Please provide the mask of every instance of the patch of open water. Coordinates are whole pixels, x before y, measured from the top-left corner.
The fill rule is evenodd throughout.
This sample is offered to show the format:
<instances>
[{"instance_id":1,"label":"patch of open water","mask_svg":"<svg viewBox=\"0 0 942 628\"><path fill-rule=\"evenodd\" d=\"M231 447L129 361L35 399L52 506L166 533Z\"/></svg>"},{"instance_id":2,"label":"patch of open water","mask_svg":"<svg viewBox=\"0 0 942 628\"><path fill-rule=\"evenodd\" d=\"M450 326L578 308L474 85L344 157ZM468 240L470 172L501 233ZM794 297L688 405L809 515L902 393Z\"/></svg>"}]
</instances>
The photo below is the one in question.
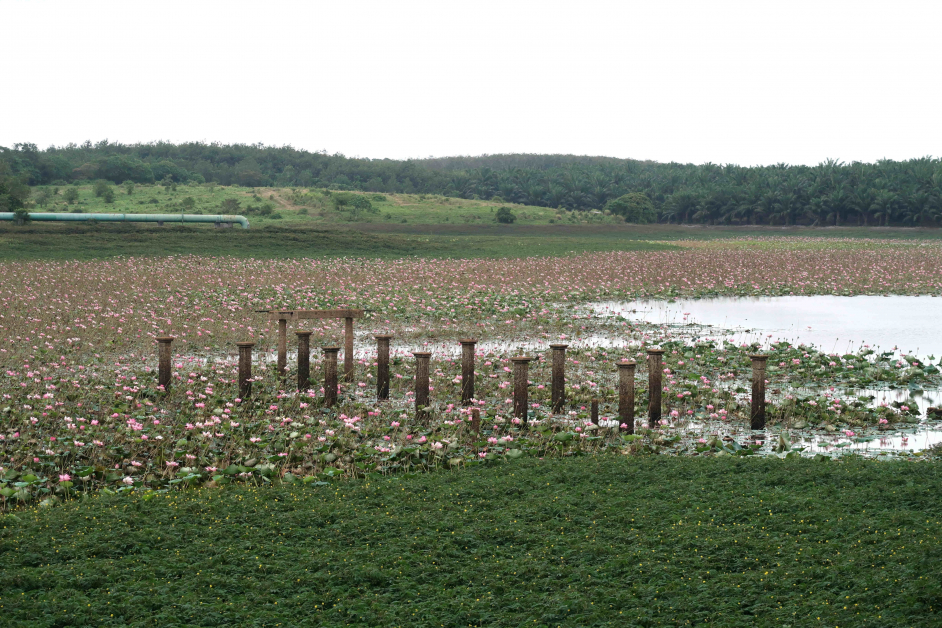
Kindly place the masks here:
<instances>
[{"instance_id":1,"label":"patch of open water","mask_svg":"<svg viewBox=\"0 0 942 628\"><path fill-rule=\"evenodd\" d=\"M805 344L830 353L848 353L866 345L876 350L895 350L929 360L942 356L942 299L931 296L845 296L819 296L753 297L729 297L706 299L611 301L590 304L589 310L599 318L619 316L629 320L673 327L692 326L698 336L708 335L716 339L726 339L737 344L757 342L766 346L771 342L786 341L794 345ZM843 389L844 396L873 396L872 405L917 399L923 420L920 424L888 432L864 433L852 439L842 434L824 434L791 429L806 448L805 453L834 453L848 450L871 455L887 452L921 451L942 442L942 430L938 423L925 421L927 408L942 403L942 390L928 390L912 392L907 389ZM701 426L714 432L726 432L729 427L721 424ZM770 449L775 443L766 443L764 449Z\"/></svg>"},{"instance_id":2,"label":"patch of open water","mask_svg":"<svg viewBox=\"0 0 942 628\"><path fill-rule=\"evenodd\" d=\"M866 344L888 350L897 347L904 352L923 357L942 355L942 298L930 296L847 296L818 296L750 297L731 297L700 299L681 299L672 301L642 300L623 302L610 301L591 304L591 310L598 316L622 316L628 319L667 325L694 324L718 328L715 335L737 342L750 342L760 339L812 345L826 352L845 353Z\"/></svg>"}]
</instances>

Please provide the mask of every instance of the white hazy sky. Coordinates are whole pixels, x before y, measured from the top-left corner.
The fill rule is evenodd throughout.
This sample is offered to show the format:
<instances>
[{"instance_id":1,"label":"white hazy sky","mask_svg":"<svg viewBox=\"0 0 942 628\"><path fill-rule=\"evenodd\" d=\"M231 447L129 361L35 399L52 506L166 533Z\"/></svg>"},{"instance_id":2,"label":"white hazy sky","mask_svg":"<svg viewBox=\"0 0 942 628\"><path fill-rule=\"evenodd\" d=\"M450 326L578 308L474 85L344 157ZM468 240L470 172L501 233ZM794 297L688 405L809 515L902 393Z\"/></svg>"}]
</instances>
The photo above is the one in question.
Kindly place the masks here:
<instances>
[{"instance_id":1,"label":"white hazy sky","mask_svg":"<svg viewBox=\"0 0 942 628\"><path fill-rule=\"evenodd\" d=\"M942 155L940 1L752 1L744 2L598 1L439 1L75 2L0 0L0 146L29 141L44 146L105 139L129 143L153 140L264 143L372 158L399 158L510 152L586 154L680 162L815 164L827 158L868 161Z\"/></svg>"}]
</instances>

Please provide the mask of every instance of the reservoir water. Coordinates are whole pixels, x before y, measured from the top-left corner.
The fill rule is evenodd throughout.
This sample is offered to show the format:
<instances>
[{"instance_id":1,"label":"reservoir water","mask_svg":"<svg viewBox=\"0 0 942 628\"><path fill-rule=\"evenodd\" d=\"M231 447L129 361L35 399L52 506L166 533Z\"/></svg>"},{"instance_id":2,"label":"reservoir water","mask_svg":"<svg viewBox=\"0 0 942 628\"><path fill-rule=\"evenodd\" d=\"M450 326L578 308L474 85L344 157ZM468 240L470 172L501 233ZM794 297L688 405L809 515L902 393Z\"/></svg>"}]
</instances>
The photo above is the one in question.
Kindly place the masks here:
<instances>
[{"instance_id":1,"label":"reservoir water","mask_svg":"<svg viewBox=\"0 0 942 628\"><path fill-rule=\"evenodd\" d=\"M930 296L786 296L782 297L748 297L616 302L599 302L591 306L596 315L609 316L620 315L628 319L658 324L677 325L690 324L717 327L716 334L704 333L738 341L759 342L785 340L795 344L809 344L827 352L843 353L854 350L865 344L887 351L897 347L900 351L925 358L929 356L942 357L942 298Z\"/></svg>"}]
</instances>

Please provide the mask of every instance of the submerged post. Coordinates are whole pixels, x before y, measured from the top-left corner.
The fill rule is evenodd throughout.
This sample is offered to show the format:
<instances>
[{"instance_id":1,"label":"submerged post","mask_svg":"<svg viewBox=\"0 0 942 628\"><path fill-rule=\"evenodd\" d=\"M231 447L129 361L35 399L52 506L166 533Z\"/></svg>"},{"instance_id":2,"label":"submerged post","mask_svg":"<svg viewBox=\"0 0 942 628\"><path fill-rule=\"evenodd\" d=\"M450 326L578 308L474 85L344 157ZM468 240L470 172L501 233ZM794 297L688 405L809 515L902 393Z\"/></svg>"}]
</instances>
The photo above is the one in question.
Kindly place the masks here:
<instances>
[{"instance_id":1,"label":"submerged post","mask_svg":"<svg viewBox=\"0 0 942 628\"><path fill-rule=\"evenodd\" d=\"M324 402L327 407L331 407L336 404L338 393L338 384L337 357L340 347L324 347L323 352L325 357L324 366Z\"/></svg>"},{"instance_id":2,"label":"submerged post","mask_svg":"<svg viewBox=\"0 0 942 628\"><path fill-rule=\"evenodd\" d=\"M653 428L659 421L661 417L661 401L662 375L661 371L662 363L662 356L665 350L659 349L647 349L647 358L649 374L649 397L648 424L649 428Z\"/></svg>"},{"instance_id":3,"label":"submerged post","mask_svg":"<svg viewBox=\"0 0 942 628\"><path fill-rule=\"evenodd\" d=\"M169 389L171 381L171 344L174 339L172 336L161 336L156 338L158 345L158 385L163 387L165 391Z\"/></svg>"},{"instance_id":4,"label":"submerged post","mask_svg":"<svg viewBox=\"0 0 942 628\"><path fill-rule=\"evenodd\" d=\"M592 398L590 406L590 419L593 425L599 425L599 399Z\"/></svg>"},{"instance_id":5,"label":"submerged post","mask_svg":"<svg viewBox=\"0 0 942 628\"><path fill-rule=\"evenodd\" d=\"M514 416L521 419L526 423L527 422L528 400L528 364L533 358L526 356L510 358L513 365L514 394L513 403Z\"/></svg>"},{"instance_id":6,"label":"submerged post","mask_svg":"<svg viewBox=\"0 0 942 628\"><path fill-rule=\"evenodd\" d=\"M468 405L474 397L475 391L475 346L477 341L473 339L464 339L459 341L462 348L462 360L461 364L462 372L462 405Z\"/></svg>"},{"instance_id":7,"label":"submerged post","mask_svg":"<svg viewBox=\"0 0 942 628\"><path fill-rule=\"evenodd\" d=\"M627 425L626 430L628 434L634 434L634 382L636 363L630 360L623 360L617 363L619 379L619 423Z\"/></svg>"},{"instance_id":8,"label":"submerged post","mask_svg":"<svg viewBox=\"0 0 942 628\"><path fill-rule=\"evenodd\" d=\"M389 396L390 379L389 366L390 343L391 335L376 335L377 345L377 400L387 400Z\"/></svg>"},{"instance_id":9,"label":"submerged post","mask_svg":"<svg viewBox=\"0 0 942 628\"><path fill-rule=\"evenodd\" d=\"M416 359L415 394L416 418L421 419L427 418L429 415L427 408L430 402L429 379L429 365L431 352L413 352L413 355Z\"/></svg>"},{"instance_id":10,"label":"submerged post","mask_svg":"<svg viewBox=\"0 0 942 628\"><path fill-rule=\"evenodd\" d=\"M287 327L287 319L283 318L278 319L278 341L277 370L278 374L283 377L286 375L287 363L287 337L286 333Z\"/></svg>"},{"instance_id":11,"label":"submerged post","mask_svg":"<svg viewBox=\"0 0 942 628\"><path fill-rule=\"evenodd\" d=\"M766 364L768 359L768 355L755 354L749 356L752 361L752 390L751 413L751 430L763 430L765 427L765 412L766 408L765 393L765 380Z\"/></svg>"},{"instance_id":12,"label":"submerged post","mask_svg":"<svg viewBox=\"0 0 942 628\"><path fill-rule=\"evenodd\" d=\"M239 352L239 367L238 380L240 396L244 398L251 395L252 365L252 349L255 344L253 341L236 342Z\"/></svg>"},{"instance_id":13,"label":"submerged post","mask_svg":"<svg viewBox=\"0 0 942 628\"><path fill-rule=\"evenodd\" d=\"M552 412L557 413L560 411L565 402L565 354L568 344L551 344L552 354L552 387L551 396Z\"/></svg>"},{"instance_id":14,"label":"submerged post","mask_svg":"<svg viewBox=\"0 0 942 628\"><path fill-rule=\"evenodd\" d=\"M310 338L313 332L311 331L296 331L298 342L298 355L297 359L298 369L298 391L304 391L310 389Z\"/></svg>"},{"instance_id":15,"label":"submerged post","mask_svg":"<svg viewBox=\"0 0 942 628\"><path fill-rule=\"evenodd\" d=\"M345 317L344 346L344 380L349 382L354 380L354 346L353 317L348 317Z\"/></svg>"}]
</instances>

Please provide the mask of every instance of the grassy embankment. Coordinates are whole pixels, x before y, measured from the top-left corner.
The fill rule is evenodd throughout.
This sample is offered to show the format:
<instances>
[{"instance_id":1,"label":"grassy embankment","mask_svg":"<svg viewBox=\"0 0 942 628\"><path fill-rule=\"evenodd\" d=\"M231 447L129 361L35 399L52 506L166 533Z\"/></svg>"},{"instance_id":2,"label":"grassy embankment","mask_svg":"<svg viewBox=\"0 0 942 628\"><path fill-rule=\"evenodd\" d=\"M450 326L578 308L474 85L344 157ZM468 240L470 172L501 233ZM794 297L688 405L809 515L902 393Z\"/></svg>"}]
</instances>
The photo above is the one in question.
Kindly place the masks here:
<instances>
[{"instance_id":1,"label":"grassy embankment","mask_svg":"<svg viewBox=\"0 0 942 628\"><path fill-rule=\"evenodd\" d=\"M180 185L175 190L158 186L136 186L130 195L117 186L113 204L95 196L91 186L77 186L79 200L67 205L62 187L39 211L99 213L219 213L224 199L235 199L251 222L251 229L216 230L211 225L89 224L34 223L23 227L0 222L0 259L85 259L127 255L201 254L267 258L341 256L346 255L391 258L413 255L437 257L522 257L536 255L564 255L573 251L658 250L669 248L667 241L769 236L930 239L942 237L937 229L849 228L696 227L668 225L626 225L616 218L597 213L583 213L508 204L518 218L515 224L505 226L494 221L495 211L502 204L429 195L364 195L371 200L375 213L338 211L323 191ZM34 199L43 191L37 187Z\"/></svg>"},{"instance_id":2,"label":"grassy embankment","mask_svg":"<svg viewBox=\"0 0 942 628\"><path fill-rule=\"evenodd\" d=\"M500 225L493 219L498 204L428 195L368 195L376 213L338 211L322 191L181 185L175 190L157 186L136 186L130 195L118 186L112 204L94 195L92 186L77 186L79 199L67 205L63 188L44 206L32 211L99 213L221 213L223 200L236 199L251 223L251 229L216 230L210 225L186 226L170 224L160 227L150 224L78 223L72 224L34 223L23 226L0 222L0 259L86 259L125 255L205 254L263 258L353 256L393 258L414 255L441 257L519 257L535 255L561 255L574 251L637 250L663 250L669 246L649 242L624 230L614 233L598 227L611 227L616 219L599 214L582 215L563 211L558 217L566 225L546 230L557 218L556 209L510 205L518 218L515 225ZM472 233L428 233L429 225L445 226L455 223L478 228ZM424 226L411 232L406 228L417 223ZM591 225L596 227L583 233L578 227Z\"/></svg>"},{"instance_id":3,"label":"grassy embankment","mask_svg":"<svg viewBox=\"0 0 942 628\"><path fill-rule=\"evenodd\" d=\"M172 188L156 185L136 185L128 195L125 187L115 186L113 202L95 195L93 186L63 186L54 194L55 187L47 186L33 188L32 200L42 198L44 191L50 195L45 207L37 206L30 211L101 213L186 213L205 214L236 213L246 215L256 227L271 223L352 223L407 224L412 221L427 224L495 224L496 208L509 206L515 215L517 224L550 224L617 223L620 219L599 212L581 213L547 208L445 197L440 195L380 194L352 192L371 201L372 211L338 210L332 200L333 193L318 189L260 188L245 188L237 186L195 185L181 185ZM240 204L235 211L225 211L223 204L227 199L236 201ZM78 198L70 203L65 200L66 191L71 188L77 190Z\"/></svg>"},{"instance_id":4,"label":"grassy embankment","mask_svg":"<svg viewBox=\"0 0 942 628\"><path fill-rule=\"evenodd\" d=\"M942 469L936 464L709 459L650 458L525 460L460 471L309 486L291 485L211 489L123 497L97 496L50 510L34 509L4 519L0 543L0 615L6 625L37 626L94 625L171 626L254 625L381 626L634 626L714 624L726 626L936 626L942 602L942 506L936 496L942 484Z\"/></svg>"}]
</instances>

